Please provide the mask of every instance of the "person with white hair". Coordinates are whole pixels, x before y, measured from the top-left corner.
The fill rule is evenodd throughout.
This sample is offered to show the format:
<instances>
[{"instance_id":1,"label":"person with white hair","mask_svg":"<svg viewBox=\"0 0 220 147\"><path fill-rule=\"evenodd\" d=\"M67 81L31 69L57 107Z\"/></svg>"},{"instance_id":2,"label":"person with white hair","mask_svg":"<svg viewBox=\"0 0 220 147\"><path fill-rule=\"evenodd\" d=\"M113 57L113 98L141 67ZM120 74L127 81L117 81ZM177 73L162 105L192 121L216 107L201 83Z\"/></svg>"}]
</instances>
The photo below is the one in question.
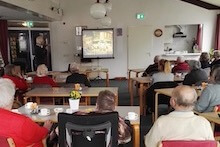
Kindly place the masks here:
<instances>
[{"instance_id":1,"label":"person with white hair","mask_svg":"<svg viewBox=\"0 0 220 147\"><path fill-rule=\"evenodd\" d=\"M203 82L207 82L208 80L208 76L206 72L201 68L201 64L200 61L192 60L191 59L188 63L190 67L190 72L186 75L184 79L183 84L186 85L192 86L194 84L201 84Z\"/></svg>"},{"instance_id":2,"label":"person with white hair","mask_svg":"<svg viewBox=\"0 0 220 147\"><path fill-rule=\"evenodd\" d=\"M36 39L36 44L34 48L35 50L35 65L36 67L41 64L46 64L47 66L47 51L44 46L45 43L44 38L42 35L39 35Z\"/></svg>"},{"instance_id":3,"label":"person with white hair","mask_svg":"<svg viewBox=\"0 0 220 147\"><path fill-rule=\"evenodd\" d=\"M86 75L82 74L79 73L79 68L78 64L74 62L75 63L71 63L70 65L70 69L71 75L67 77L66 82L67 83L84 84L86 86L91 87L90 83Z\"/></svg>"},{"instance_id":4,"label":"person with white hair","mask_svg":"<svg viewBox=\"0 0 220 147\"><path fill-rule=\"evenodd\" d=\"M220 64L220 51L219 50L215 50L214 53L213 57L214 59L214 60L211 64L211 69L214 65L215 66Z\"/></svg>"},{"instance_id":5,"label":"person with white hair","mask_svg":"<svg viewBox=\"0 0 220 147\"><path fill-rule=\"evenodd\" d=\"M142 76L145 77L143 76L153 75L155 73L159 72L158 68L158 64L160 60L160 56L158 55L154 57L154 64L149 65L145 71L144 72Z\"/></svg>"},{"instance_id":6,"label":"person with white hair","mask_svg":"<svg viewBox=\"0 0 220 147\"><path fill-rule=\"evenodd\" d=\"M13 102L14 101L15 87L14 83L11 80L7 79L0 79L0 131L0 136L3 136L12 138L15 144L15 146L19 147L30 146L34 146L43 147L42 140L46 138L50 129L52 125L51 121L46 121L43 126L44 127L41 127L29 118L25 116L11 111Z\"/></svg>"},{"instance_id":7,"label":"person with white hair","mask_svg":"<svg viewBox=\"0 0 220 147\"><path fill-rule=\"evenodd\" d=\"M188 72L189 70L189 66L185 61L184 57L182 56L178 56L177 59L177 65L174 66L172 70L173 73L182 72L180 73L184 72Z\"/></svg>"},{"instance_id":8,"label":"person with white hair","mask_svg":"<svg viewBox=\"0 0 220 147\"><path fill-rule=\"evenodd\" d=\"M38 66L37 69L37 74L34 78L33 80L33 84L42 84L49 85L53 87L57 87L58 86L51 77L48 76L48 69L45 64L42 64Z\"/></svg>"},{"instance_id":9,"label":"person with white hair","mask_svg":"<svg viewBox=\"0 0 220 147\"><path fill-rule=\"evenodd\" d=\"M145 137L145 146L148 147L157 147L159 142L163 140L214 140L213 132L210 123L203 117L195 115L193 111L192 111L196 102L197 98L197 94L195 90L189 86L178 86L173 90L172 95L170 99L170 104L174 109L175 110L167 115L162 116L157 119L153 126Z\"/></svg>"}]
</instances>

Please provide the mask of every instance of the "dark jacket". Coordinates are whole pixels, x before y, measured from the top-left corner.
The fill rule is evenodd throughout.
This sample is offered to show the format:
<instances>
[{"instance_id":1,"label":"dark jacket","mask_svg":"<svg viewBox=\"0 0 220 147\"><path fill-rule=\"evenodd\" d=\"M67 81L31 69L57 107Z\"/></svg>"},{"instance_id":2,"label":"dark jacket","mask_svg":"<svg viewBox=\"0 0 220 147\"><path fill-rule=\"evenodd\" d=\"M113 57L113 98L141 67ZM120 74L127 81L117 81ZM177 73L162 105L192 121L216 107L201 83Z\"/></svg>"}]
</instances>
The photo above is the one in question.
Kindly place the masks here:
<instances>
[{"instance_id":1,"label":"dark jacket","mask_svg":"<svg viewBox=\"0 0 220 147\"><path fill-rule=\"evenodd\" d=\"M201 65L202 70L203 69L208 68L210 67L210 63L207 61L200 61Z\"/></svg>"},{"instance_id":2,"label":"dark jacket","mask_svg":"<svg viewBox=\"0 0 220 147\"><path fill-rule=\"evenodd\" d=\"M158 72L158 63L154 63L154 64L149 65L145 71L144 72L142 76L152 75L157 72Z\"/></svg>"},{"instance_id":3,"label":"dark jacket","mask_svg":"<svg viewBox=\"0 0 220 147\"><path fill-rule=\"evenodd\" d=\"M213 61L211 64L211 68L216 65L220 64L220 58L219 60Z\"/></svg>"},{"instance_id":4,"label":"dark jacket","mask_svg":"<svg viewBox=\"0 0 220 147\"><path fill-rule=\"evenodd\" d=\"M73 74L67 77L66 82L67 83L75 83L84 84L86 86L91 87L90 82L88 80L86 75L77 73L73 73Z\"/></svg>"},{"instance_id":5,"label":"dark jacket","mask_svg":"<svg viewBox=\"0 0 220 147\"><path fill-rule=\"evenodd\" d=\"M43 64L47 65L47 50L44 48L39 47L41 46L36 45L35 48L35 60L36 66L37 66L41 64Z\"/></svg>"},{"instance_id":6,"label":"dark jacket","mask_svg":"<svg viewBox=\"0 0 220 147\"><path fill-rule=\"evenodd\" d=\"M196 69L198 70L193 70L185 76L185 78L183 82L184 85L190 85L190 86L197 83L202 82L208 81L208 76L204 70L202 69Z\"/></svg>"}]
</instances>

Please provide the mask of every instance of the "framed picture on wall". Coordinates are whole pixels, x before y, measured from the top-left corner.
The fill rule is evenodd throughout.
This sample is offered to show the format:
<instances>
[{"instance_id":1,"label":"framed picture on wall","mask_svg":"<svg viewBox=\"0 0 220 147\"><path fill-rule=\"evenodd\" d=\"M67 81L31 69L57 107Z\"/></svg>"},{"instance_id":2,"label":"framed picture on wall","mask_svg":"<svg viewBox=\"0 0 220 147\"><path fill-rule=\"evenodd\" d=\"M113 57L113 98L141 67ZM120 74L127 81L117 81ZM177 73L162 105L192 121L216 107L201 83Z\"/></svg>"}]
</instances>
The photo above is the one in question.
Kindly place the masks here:
<instances>
[{"instance_id":1,"label":"framed picture on wall","mask_svg":"<svg viewBox=\"0 0 220 147\"><path fill-rule=\"evenodd\" d=\"M87 26L76 26L75 29L75 35L77 36L81 36L82 34L82 30L87 28Z\"/></svg>"}]
</instances>

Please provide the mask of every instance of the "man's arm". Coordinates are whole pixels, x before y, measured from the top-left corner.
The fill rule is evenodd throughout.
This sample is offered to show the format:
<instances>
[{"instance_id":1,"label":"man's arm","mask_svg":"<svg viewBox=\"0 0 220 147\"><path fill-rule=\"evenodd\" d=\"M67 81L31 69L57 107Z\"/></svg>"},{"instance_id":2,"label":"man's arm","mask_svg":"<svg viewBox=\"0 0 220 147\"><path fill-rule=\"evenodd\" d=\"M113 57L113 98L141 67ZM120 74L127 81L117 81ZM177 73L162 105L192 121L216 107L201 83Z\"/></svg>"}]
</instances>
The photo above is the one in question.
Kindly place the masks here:
<instances>
[{"instance_id":1,"label":"man's arm","mask_svg":"<svg viewBox=\"0 0 220 147\"><path fill-rule=\"evenodd\" d=\"M43 139L48 135L48 131L49 131L47 128L43 127L41 127L30 119L28 117L23 124L22 127L22 132L21 136L24 141L30 144L34 144L37 143L42 142Z\"/></svg>"},{"instance_id":2,"label":"man's arm","mask_svg":"<svg viewBox=\"0 0 220 147\"><path fill-rule=\"evenodd\" d=\"M211 100L211 94L210 96L211 92L210 90L208 87L203 90L201 95L195 106L195 110L199 112L204 112L209 106L209 104Z\"/></svg>"},{"instance_id":3,"label":"man's arm","mask_svg":"<svg viewBox=\"0 0 220 147\"><path fill-rule=\"evenodd\" d=\"M153 126L145 137L144 142L145 142L145 146L148 147L157 147L157 146L159 142L160 140L161 142L161 137L160 139L161 134L158 123L158 119L154 124Z\"/></svg>"}]
</instances>

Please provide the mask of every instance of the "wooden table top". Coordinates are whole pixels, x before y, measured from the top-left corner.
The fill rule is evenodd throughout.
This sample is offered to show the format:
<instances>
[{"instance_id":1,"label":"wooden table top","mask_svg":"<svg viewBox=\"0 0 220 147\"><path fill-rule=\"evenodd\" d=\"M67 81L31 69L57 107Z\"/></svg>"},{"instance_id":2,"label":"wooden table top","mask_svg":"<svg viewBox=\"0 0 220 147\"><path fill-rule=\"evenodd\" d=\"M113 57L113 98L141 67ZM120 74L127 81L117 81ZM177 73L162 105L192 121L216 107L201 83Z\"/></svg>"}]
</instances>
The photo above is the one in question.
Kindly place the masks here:
<instances>
[{"instance_id":1,"label":"wooden table top","mask_svg":"<svg viewBox=\"0 0 220 147\"><path fill-rule=\"evenodd\" d=\"M204 117L211 122L213 122L217 124L220 124L220 117L217 115L220 114L220 112L207 112L205 113L196 113L199 114L199 115Z\"/></svg>"},{"instance_id":2,"label":"wooden table top","mask_svg":"<svg viewBox=\"0 0 220 147\"><path fill-rule=\"evenodd\" d=\"M138 69L128 69L129 71L136 72L144 72L146 70L142 68Z\"/></svg>"},{"instance_id":3,"label":"wooden table top","mask_svg":"<svg viewBox=\"0 0 220 147\"><path fill-rule=\"evenodd\" d=\"M25 96L30 97L69 97L71 89L72 90L74 89L72 88L56 87L52 88L35 88L31 90L26 93L25 92ZM82 96L85 97L97 97L100 91L107 90L111 91L112 92L117 96L118 96L118 87L90 87L82 90Z\"/></svg>"},{"instance_id":4,"label":"wooden table top","mask_svg":"<svg viewBox=\"0 0 220 147\"><path fill-rule=\"evenodd\" d=\"M171 97L172 93L172 90L173 92L174 88L163 88L161 89L155 89L155 92L160 92L158 93L163 94ZM196 90L198 96L202 95L201 94L201 91L203 90Z\"/></svg>"},{"instance_id":5,"label":"wooden table top","mask_svg":"<svg viewBox=\"0 0 220 147\"><path fill-rule=\"evenodd\" d=\"M54 108L62 108L64 109L64 113L69 107L70 106L56 105L39 105L39 109L43 108L47 108L50 109L51 113L49 116L41 116L37 114L30 114L26 108L25 110L25 106L20 107L18 110L18 112L27 116L31 118L33 121L38 122L45 122L47 120L51 120L53 122L57 122L57 116L54 111ZM139 106L116 106L116 111L118 111L119 115L123 118L125 118L126 117L128 112L134 112L140 116L140 110ZM88 112L93 111L95 110L95 106L80 106L79 109L81 111ZM132 125L135 124L140 124L140 118L139 116L137 120L132 120L130 121Z\"/></svg>"},{"instance_id":6,"label":"wooden table top","mask_svg":"<svg viewBox=\"0 0 220 147\"><path fill-rule=\"evenodd\" d=\"M144 84L147 83L145 84L150 83L152 82L152 77L134 77L136 78L131 78L132 80L137 82L140 83ZM174 76L174 81L178 82L182 82L184 79L181 77Z\"/></svg>"}]
</instances>

